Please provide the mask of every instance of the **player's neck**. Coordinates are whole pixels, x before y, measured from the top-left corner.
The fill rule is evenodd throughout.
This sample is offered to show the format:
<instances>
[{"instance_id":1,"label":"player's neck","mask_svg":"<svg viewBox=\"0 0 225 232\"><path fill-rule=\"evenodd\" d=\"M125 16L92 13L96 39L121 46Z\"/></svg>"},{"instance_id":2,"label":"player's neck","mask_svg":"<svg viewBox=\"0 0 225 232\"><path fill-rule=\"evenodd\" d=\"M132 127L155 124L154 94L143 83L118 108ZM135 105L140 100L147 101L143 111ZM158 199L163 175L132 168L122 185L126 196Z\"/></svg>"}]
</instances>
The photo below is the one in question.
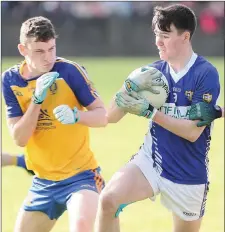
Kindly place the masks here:
<instances>
[{"instance_id":1,"label":"player's neck","mask_svg":"<svg viewBox=\"0 0 225 232\"><path fill-rule=\"evenodd\" d=\"M190 60L193 54L192 46L188 48L186 50L182 50L182 54L181 52L177 57L176 55L176 58L170 61L168 61L169 64L177 74L179 72L182 70L183 70Z\"/></svg>"}]
</instances>

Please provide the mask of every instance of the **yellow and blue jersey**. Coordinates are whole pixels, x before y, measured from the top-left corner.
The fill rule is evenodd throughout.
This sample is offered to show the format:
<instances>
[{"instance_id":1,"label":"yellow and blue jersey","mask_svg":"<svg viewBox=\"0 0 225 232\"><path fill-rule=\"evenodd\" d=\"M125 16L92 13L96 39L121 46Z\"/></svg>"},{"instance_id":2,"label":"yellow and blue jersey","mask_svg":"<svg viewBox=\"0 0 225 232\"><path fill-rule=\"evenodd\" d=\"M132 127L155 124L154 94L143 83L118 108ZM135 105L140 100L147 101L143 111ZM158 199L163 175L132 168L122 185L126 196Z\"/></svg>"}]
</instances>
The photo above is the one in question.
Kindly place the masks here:
<instances>
[{"instance_id":1,"label":"yellow and blue jersey","mask_svg":"<svg viewBox=\"0 0 225 232\"><path fill-rule=\"evenodd\" d=\"M59 77L57 79L48 90L46 99L42 104L40 113L35 131L29 140L25 148L25 153L27 168L34 171L39 178L56 181L63 180L83 171L91 169L96 169L98 166L90 147L89 142L89 128L83 124L64 125L54 118L53 109L58 106L63 104L68 105L72 108L77 107L78 110L85 111L85 107L94 102L98 95L88 78L85 69L77 63L69 61L63 58L57 58L54 66L51 71L55 71L59 73ZM8 118L22 116L27 110L30 104L33 92L36 85L36 81L39 76L31 79L26 80L22 77L22 73L25 62L14 66L3 73L2 85L3 93L5 99Z\"/></svg>"}]
</instances>

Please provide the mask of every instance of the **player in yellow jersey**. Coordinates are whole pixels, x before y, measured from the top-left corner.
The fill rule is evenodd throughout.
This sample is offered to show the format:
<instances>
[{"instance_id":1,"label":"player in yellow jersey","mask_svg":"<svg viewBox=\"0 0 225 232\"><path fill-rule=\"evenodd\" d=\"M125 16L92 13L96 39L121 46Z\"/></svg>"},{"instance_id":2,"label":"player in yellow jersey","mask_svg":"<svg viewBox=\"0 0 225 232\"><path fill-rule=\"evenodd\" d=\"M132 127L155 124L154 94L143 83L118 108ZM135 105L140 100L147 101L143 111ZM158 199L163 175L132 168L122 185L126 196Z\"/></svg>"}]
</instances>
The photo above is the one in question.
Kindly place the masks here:
<instances>
[{"instance_id":1,"label":"player in yellow jersey","mask_svg":"<svg viewBox=\"0 0 225 232\"><path fill-rule=\"evenodd\" d=\"M19 53L26 59L22 63L11 67L3 73L2 84L3 93L7 108L7 121L12 138L18 146L25 147L25 155L27 168L35 173L32 185L19 213L15 227L15 232L47 232L51 230L57 220L67 208L69 217L70 232L91 232L95 219L99 194L104 185L104 181L101 176L99 167L90 148L89 141L89 127L102 127L107 124L106 111L103 103L88 78L85 69L78 64L56 56L56 33L51 21L43 17L35 17L29 19L22 24L20 32L20 42L18 46Z\"/></svg>"}]
</instances>

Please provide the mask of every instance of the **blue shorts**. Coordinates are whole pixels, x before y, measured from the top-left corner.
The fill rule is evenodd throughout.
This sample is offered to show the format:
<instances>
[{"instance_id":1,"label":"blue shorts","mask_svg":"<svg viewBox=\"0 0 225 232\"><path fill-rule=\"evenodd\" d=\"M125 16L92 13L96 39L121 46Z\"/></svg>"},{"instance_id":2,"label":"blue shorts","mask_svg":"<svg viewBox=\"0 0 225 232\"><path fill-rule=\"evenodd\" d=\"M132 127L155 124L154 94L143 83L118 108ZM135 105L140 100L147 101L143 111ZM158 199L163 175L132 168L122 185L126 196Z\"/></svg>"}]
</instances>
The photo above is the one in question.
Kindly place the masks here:
<instances>
[{"instance_id":1,"label":"blue shorts","mask_svg":"<svg viewBox=\"0 0 225 232\"><path fill-rule=\"evenodd\" d=\"M67 179L60 181L53 181L37 178L39 177L34 176L31 188L30 189L27 198L25 199L23 207L25 211L39 211L45 213L51 220L59 218L64 212L67 208L67 204L72 194L78 191L83 190L91 190L100 193L103 188L104 188L105 184L103 179L100 174L100 168L96 168L98 169L84 171L73 176Z\"/></svg>"}]
</instances>

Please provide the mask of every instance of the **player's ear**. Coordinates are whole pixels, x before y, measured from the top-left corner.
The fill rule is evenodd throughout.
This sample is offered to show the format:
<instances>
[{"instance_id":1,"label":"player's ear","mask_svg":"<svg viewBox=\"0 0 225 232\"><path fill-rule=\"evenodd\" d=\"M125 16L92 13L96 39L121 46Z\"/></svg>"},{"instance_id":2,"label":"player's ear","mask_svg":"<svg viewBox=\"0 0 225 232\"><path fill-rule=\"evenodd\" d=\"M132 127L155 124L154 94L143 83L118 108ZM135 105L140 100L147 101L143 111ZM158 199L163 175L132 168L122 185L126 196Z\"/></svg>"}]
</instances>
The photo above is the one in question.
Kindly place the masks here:
<instances>
[{"instance_id":1,"label":"player's ear","mask_svg":"<svg viewBox=\"0 0 225 232\"><path fill-rule=\"evenodd\" d=\"M22 56L26 56L26 50L24 45L22 44L18 44L18 48L19 52Z\"/></svg>"},{"instance_id":2,"label":"player's ear","mask_svg":"<svg viewBox=\"0 0 225 232\"><path fill-rule=\"evenodd\" d=\"M190 41L190 32L186 31L183 33L183 39L184 43L186 43Z\"/></svg>"}]
</instances>

